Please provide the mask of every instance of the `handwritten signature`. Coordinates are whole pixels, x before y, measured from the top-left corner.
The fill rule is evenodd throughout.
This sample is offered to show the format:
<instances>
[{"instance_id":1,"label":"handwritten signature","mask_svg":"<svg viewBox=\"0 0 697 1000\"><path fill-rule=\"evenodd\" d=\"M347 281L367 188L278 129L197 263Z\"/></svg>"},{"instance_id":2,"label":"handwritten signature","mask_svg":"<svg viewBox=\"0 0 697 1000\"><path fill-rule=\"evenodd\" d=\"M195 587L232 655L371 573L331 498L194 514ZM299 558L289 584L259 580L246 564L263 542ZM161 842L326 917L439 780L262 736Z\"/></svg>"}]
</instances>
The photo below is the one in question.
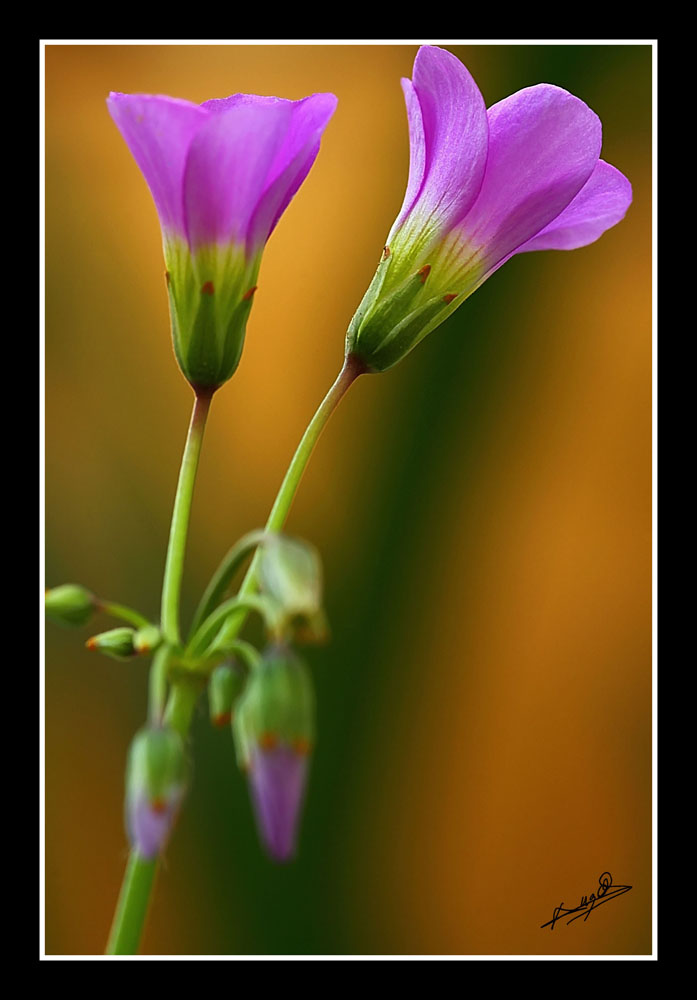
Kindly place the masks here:
<instances>
[{"instance_id":1,"label":"handwritten signature","mask_svg":"<svg viewBox=\"0 0 697 1000\"><path fill-rule=\"evenodd\" d=\"M581 902L577 907L565 908L563 902L553 910L553 918L541 926L541 928L549 927L553 930L557 921L571 915L567 921L567 925L582 916L586 921L591 912L599 906L629 891L633 887L628 885L613 885L612 877L609 872L604 872L598 879L599 886L597 892L587 896L582 896Z\"/></svg>"}]
</instances>

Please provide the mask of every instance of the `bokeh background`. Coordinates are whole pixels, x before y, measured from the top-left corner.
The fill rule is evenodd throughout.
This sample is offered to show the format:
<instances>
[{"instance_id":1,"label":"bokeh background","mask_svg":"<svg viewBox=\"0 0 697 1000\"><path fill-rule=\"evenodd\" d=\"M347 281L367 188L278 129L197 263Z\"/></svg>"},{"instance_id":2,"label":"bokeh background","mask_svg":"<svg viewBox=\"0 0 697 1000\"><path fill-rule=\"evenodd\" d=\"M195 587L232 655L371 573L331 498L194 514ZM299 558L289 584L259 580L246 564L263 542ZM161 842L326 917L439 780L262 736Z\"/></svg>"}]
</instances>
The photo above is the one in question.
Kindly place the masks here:
<instances>
[{"instance_id":1,"label":"bokeh background","mask_svg":"<svg viewBox=\"0 0 697 1000\"><path fill-rule=\"evenodd\" d=\"M193 731L195 781L160 875L142 950L162 954L641 954L651 952L651 47L614 46L452 46L474 75L488 104L537 82L554 82L583 98L604 121L603 156L631 178L635 198L626 220L589 248L514 257L393 372L359 380L328 425L292 510L288 529L313 541L323 552L332 643L308 652L318 692L319 732L298 858L290 867L272 866L257 845L245 784L235 767L229 734L210 729L202 708ZM164 93L199 101L239 91L298 98L322 89L339 95L316 165L267 246L240 369L214 401L196 490L186 569L183 609L189 615L216 562L235 538L261 524L304 426L340 366L346 326L367 285L405 190L409 139L399 78L411 74L415 45L62 46L46 48L46 585L73 581L156 616L172 501L191 400L171 350L158 221L148 190L104 104L109 91ZM46 628L46 952L89 955L103 950L125 862L122 804L124 761L130 738L146 714L146 663L120 664L86 652L83 641L98 626L78 633ZM556 904L577 905L605 869L633 890L580 922L541 931Z\"/></svg>"}]
</instances>

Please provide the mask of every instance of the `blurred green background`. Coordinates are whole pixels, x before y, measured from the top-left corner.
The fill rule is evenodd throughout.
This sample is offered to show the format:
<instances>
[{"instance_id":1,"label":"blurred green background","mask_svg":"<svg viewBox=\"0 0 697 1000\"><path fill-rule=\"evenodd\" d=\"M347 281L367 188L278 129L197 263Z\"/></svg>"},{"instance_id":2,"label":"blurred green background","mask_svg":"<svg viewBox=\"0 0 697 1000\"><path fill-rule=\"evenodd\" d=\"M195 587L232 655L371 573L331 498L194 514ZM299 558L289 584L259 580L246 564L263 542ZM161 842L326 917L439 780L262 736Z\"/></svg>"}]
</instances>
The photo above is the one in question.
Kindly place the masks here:
<instances>
[{"instance_id":1,"label":"blurred green background","mask_svg":"<svg viewBox=\"0 0 697 1000\"><path fill-rule=\"evenodd\" d=\"M291 514L289 531L312 540L323 552L332 643L308 653L317 687L319 731L298 857L292 866L274 867L257 844L245 783L236 769L229 735L209 728L202 708L193 730L194 783L159 877L143 951L166 954L639 954L651 951L651 50L649 46L465 46L451 47L476 78L487 105L536 82L556 83L586 100L604 122L603 156L631 178L635 199L626 219L594 245L569 253L534 253L512 259L394 371L357 382L323 436ZM315 166L267 246L239 373L214 399L195 496L183 593L186 616L230 542L263 521L298 438L341 363L345 328L369 281L407 183L408 137L399 77L410 76L416 46L49 46L46 51L46 585L76 582L156 616L172 502L191 398L172 356L158 221L147 187L105 108L108 91L162 93L198 101L239 91L295 98L332 90L340 100ZM147 665L108 661L84 650L87 634L46 628L46 953L102 952L127 855L122 812L124 760L129 742L145 715ZM556 904L577 905L604 870L634 889L583 921L542 931Z\"/></svg>"}]
</instances>

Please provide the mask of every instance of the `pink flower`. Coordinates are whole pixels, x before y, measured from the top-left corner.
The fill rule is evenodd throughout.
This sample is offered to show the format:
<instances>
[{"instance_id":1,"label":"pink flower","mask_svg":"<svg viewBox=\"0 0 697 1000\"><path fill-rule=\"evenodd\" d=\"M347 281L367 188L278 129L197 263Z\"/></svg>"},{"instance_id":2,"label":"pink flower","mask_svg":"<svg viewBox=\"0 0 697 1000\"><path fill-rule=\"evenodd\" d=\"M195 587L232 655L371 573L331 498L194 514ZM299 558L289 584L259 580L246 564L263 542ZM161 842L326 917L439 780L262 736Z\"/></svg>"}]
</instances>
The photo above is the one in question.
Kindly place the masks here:
<instances>
[{"instance_id":1,"label":"pink flower","mask_svg":"<svg viewBox=\"0 0 697 1000\"><path fill-rule=\"evenodd\" d=\"M336 107L336 96L322 92L297 101L241 94L199 105L167 96L111 94L107 102L110 112L142 172L154 198L162 228L175 351L184 376L197 388L214 389L233 375L239 361L263 249L279 219L307 175L317 155L323 132Z\"/></svg>"},{"instance_id":2,"label":"pink flower","mask_svg":"<svg viewBox=\"0 0 697 1000\"><path fill-rule=\"evenodd\" d=\"M573 249L590 243L623 218L632 198L631 183L614 167L600 159L601 122L585 103L557 86L542 84L521 90L488 109L471 75L457 58L443 49L424 45L417 53L412 80L402 79L410 132L410 165L407 189L402 208L389 234L376 274L350 325L347 337L347 353L357 357L374 372L392 367L515 253L544 249Z\"/></svg>"}]
</instances>

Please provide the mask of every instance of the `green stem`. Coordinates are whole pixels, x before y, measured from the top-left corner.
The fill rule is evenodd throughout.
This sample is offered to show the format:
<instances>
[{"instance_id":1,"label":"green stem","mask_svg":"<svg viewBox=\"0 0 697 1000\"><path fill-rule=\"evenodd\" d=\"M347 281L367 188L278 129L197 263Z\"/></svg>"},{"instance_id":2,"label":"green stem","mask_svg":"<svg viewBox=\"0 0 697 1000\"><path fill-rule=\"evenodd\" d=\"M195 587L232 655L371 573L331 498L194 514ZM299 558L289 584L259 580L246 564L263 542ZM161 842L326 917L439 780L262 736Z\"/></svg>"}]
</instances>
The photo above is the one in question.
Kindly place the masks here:
<instances>
[{"instance_id":1,"label":"green stem","mask_svg":"<svg viewBox=\"0 0 697 1000\"><path fill-rule=\"evenodd\" d=\"M194 616L189 632L190 638L194 636L203 622L217 606L224 595L236 572L250 552L257 546L264 537L264 532L257 530L249 533L237 541L229 550L211 579L200 601Z\"/></svg>"},{"instance_id":2,"label":"green stem","mask_svg":"<svg viewBox=\"0 0 697 1000\"><path fill-rule=\"evenodd\" d=\"M161 626L168 646L178 646L180 642L179 621L179 605L185 549L195 480L206 421L213 392L196 394L179 476L172 517L162 592ZM139 945L157 867L157 859L147 860L131 850L107 947L107 954L135 954ZM164 721L186 736L198 692L192 685L174 685ZM167 669L171 650L163 646L158 652L151 668L150 685L150 723L160 723L165 704ZM110 605L111 610L120 606Z\"/></svg>"},{"instance_id":3,"label":"green stem","mask_svg":"<svg viewBox=\"0 0 697 1000\"><path fill-rule=\"evenodd\" d=\"M243 598L236 596L225 601L208 616L190 641L185 651L185 656L193 658L203 656L211 639L230 614L239 609L249 612L256 611L262 616L268 626L272 626L276 623L271 619L271 609L268 602L258 595L250 594ZM211 648L210 653L221 646L217 641Z\"/></svg>"},{"instance_id":4,"label":"green stem","mask_svg":"<svg viewBox=\"0 0 697 1000\"><path fill-rule=\"evenodd\" d=\"M173 510L162 592L161 626L164 637L171 645L176 646L180 644L179 616L179 606L186 542L195 481L203 435L213 393L201 393L196 395L183 456Z\"/></svg>"},{"instance_id":5,"label":"green stem","mask_svg":"<svg viewBox=\"0 0 697 1000\"><path fill-rule=\"evenodd\" d=\"M167 677L171 656L171 649L166 645L161 645L156 652L150 669L149 682L149 721L151 726L157 726L162 724L165 709L167 692Z\"/></svg>"},{"instance_id":6,"label":"green stem","mask_svg":"<svg viewBox=\"0 0 697 1000\"><path fill-rule=\"evenodd\" d=\"M142 857L133 849L130 854L105 954L112 955L136 954L148 909L149 901L157 866L157 860L147 860Z\"/></svg>"},{"instance_id":7,"label":"green stem","mask_svg":"<svg viewBox=\"0 0 697 1000\"><path fill-rule=\"evenodd\" d=\"M345 360L342 369L308 425L289 466L273 505L265 527L265 532L278 532L283 528L300 481L319 437L329 418L355 379L366 371L362 361L349 355ZM235 638L243 626L249 612L242 609L230 617L216 640L216 645L222 647ZM239 588L238 597L243 598L253 593L257 584L258 549Z\"/></svg>"},{"instance_id":8,"label":"green stem","mask_svg":"<svg viewBox=\"0 0 697 1000\"><path fill-rule=\"evenodd\" d=\"M151 622L137 611L121 604L99 600L97 605L98 610L110 616L124 621L139 629L149 626Z\"/></svg>"},{"instance_id":9,"label":"green stem","mask_svg":"<svg viewBox=\"0 0 697 1000\"><path fill-rule=\"evenodd\" d=\"M179 680L172 684L164 720L166 725L176 730L185 741L187 739L193 713L204 683L201 679L193 677Z\"/></svg>"}]
</instances>

